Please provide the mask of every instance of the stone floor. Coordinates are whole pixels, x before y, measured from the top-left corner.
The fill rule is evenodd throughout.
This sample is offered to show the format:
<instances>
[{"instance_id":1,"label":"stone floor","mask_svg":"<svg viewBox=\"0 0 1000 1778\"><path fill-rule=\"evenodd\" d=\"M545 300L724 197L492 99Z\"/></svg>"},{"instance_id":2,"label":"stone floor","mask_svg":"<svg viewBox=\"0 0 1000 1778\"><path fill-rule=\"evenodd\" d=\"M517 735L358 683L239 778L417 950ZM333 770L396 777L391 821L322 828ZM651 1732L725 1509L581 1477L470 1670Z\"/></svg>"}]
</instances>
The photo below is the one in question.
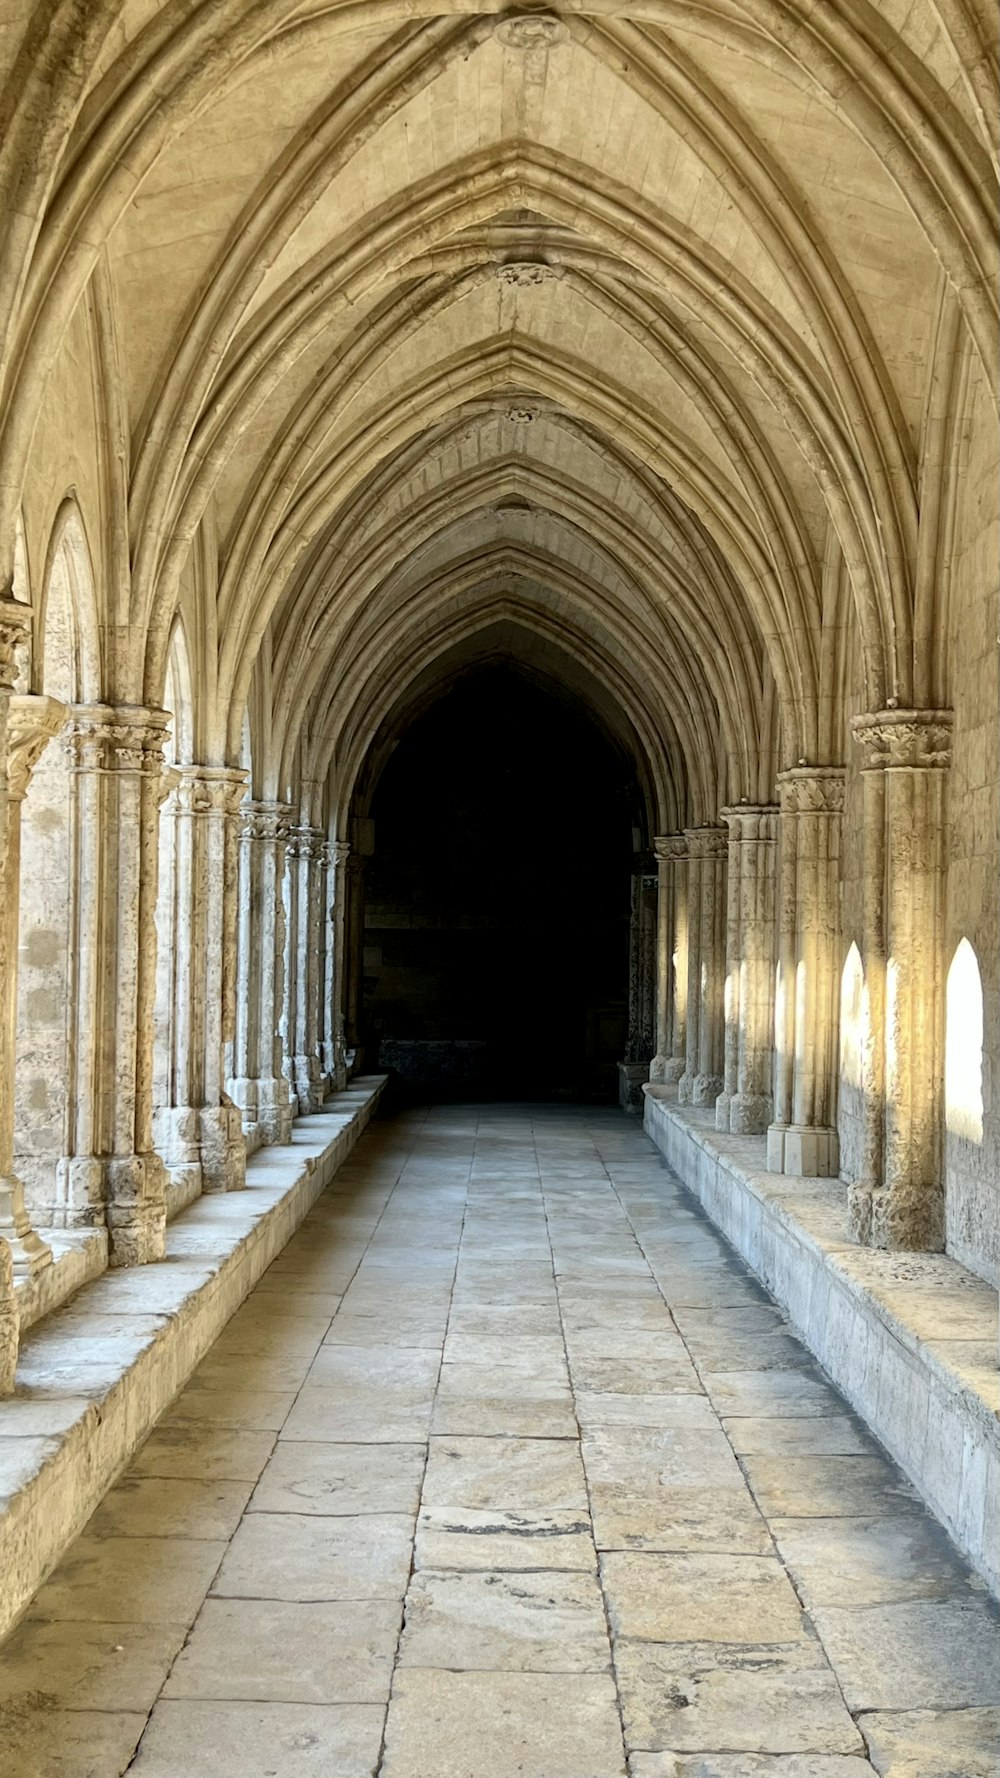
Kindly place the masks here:
<instances>
[{"instance_id":1,"label":"stone floor","mask_svg":"<svg viewBox=\"0 0 1000 1778\"><path fill-rule=\"evenodd\" d=\"M442 1108L374 1125L0 1651L0 1778L446 1778L953 1778L996 1778L1000 1735L1000 1637L984 1591L640 1131L617 1113L547 1108Z\"/></svg>"}]
</instances>

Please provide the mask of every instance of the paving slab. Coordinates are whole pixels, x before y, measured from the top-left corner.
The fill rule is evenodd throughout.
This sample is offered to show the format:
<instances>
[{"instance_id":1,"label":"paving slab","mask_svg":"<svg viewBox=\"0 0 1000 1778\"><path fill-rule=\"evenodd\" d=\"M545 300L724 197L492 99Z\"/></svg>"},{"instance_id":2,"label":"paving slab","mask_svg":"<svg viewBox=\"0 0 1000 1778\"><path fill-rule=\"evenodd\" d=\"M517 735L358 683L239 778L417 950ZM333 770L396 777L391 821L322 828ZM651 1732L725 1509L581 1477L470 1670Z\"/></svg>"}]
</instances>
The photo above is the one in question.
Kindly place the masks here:
<instances>
[{"instance_id":1,"label":"paving slab","mask_svg":"<svg viewBox=\"0 0 1000 1778\"><path fill-rule=\"evenodd\" d=\"M455 1673L412 1669L398 1672L386 1724L385 1755L379 1778L525 1778L528 1773L546 1778L625 1778L626 1770L614 1684L609 1676L594 1674Z\"/></svg>"}]
</instances>

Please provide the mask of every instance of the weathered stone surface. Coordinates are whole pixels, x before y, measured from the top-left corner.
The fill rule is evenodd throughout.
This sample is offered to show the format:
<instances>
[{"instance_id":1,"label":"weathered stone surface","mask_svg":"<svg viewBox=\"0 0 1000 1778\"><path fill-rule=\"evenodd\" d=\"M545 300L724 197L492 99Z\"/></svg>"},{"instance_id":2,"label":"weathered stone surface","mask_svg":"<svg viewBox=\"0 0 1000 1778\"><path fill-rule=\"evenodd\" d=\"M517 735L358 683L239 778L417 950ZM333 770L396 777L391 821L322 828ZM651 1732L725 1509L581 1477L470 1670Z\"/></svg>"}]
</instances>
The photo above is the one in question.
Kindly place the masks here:
<instances>
[{"instance_id":1,"label":"weathered stone surface","mask_svg":"<svg viewBox=\"0 0 1000 1778\"><path fill-rule=\"evenodd\" d=\"M603 1597L595 1576L586 1573L480 1572L440 1573L422 1568L413 1578L407 1594L405 1629L400 1646L400 1666L436 1669L549 1672L593 1672L610 1670L610 1652Z\"/></svg>"},{"instance_id":2,"label":"weathered stone surface","mask_svg":"<svg viewBox=\"0 0 1000 1778\"><path fill-rule=\"evenodd\" d=\"M387 1703L402 1614L400 1604L368 1600L362 1613L356 1600L346 1603L207 1598L163 1690L164 1698L185 1699L271 1701L312 1704Z\"/></svg>"},{"instance_id":3,"label":"weathered stone surface","mask_svg":"<svg viewBox=\"0 0 1000 1778\"><path fill-rule=\"evenodd\" d=\"M752 1752L794 1752L863 1753L863 1743L846 1709L835 1676L826 1665L818 1645L806 1642L748 1647L738 1644L667 1644L627 1641L617 1644L616 1667L628 1747L696 1751L722 1748Z\"/></svg>"},{"instance_id":4,"label":"weathered stone surface","mask_svg":"<svg viewBox=\"0 0 1000 1778\"><path fill-rule=\"evenodd\" d=\"M589 1517L585 1511L511 1509L479 1510L457 1507L424 1507L417 1522L416 1559L419 1568L450 1570L595 1570L596 1559Z\"/></svg>"},{"instance_id":5,"label":"weathered stone surface","mask_svg":"<svg viewBox=\"0 0 1000 1778\"><path fill-rule=\"evenodd\" d=\"M815 1606L812 1615L852 1711L880 1710L950 1709L968 1705L1000 1706L1000 1671L997 1664L998 1618L982 1599L909 1601L861 1607Z\"/></svg>"},{"instance_id":6,"label":"weathered stone surface","mask_svg":"<svg viewBox=\"0 0 1000 1778\"><path fill-rule=\"evenodd\" d=\"M967 1778L994 1778L1000 1756L1000 1709L965 1709L948 1707L943 1710L924 1709L865 1715L859 1721L867 1740L875 1770L884 1778L905 1778L916 1769L921 1778L950 1778L958 1770Z\"/></svg>"},{"instance_id":7,"label":"weathered stone surface","mask_svg":"<svg viewBox=\"0 0 1000 1778\"><path fill-rule=\"evenodd\" d=\"M490 1511L507 1508L538 1510L566 1509L578 1512L587 1510L586 1482L577 1441L568 1439L468 1438L433 1437L430 1444L422 1495L425 1504L431 1508L459 1506Z\"/></svg>"},{"instance_id":8,"label":"weathered stone surface","mask_svg":"<svg viewBox=\"0 0 1000 1778\"><path fill-rule=\"evenodd\" d=\"M612 1630L616 1637L668 1644L682 1637L685 1642L766 1645L802 1641L804 1634L802 1609L787 1574L777 1558L695 1554L608 1554L601 1557L601 1572Z\"/></svg>"},{"instance_id":9,"label":"weathered stone surface","mask_svg":"<svg viewBox=\"0 0 1000 1778\"><path fill-rule=\"evenodd\" d=\"M249 1503L249 1512L331 1515L378 1514L415 1514L419 1503L425 1463L425 1449L419 1445L337 1445L329 1443L310 1444L293 1439L283 1440L272 1456Z\"/></svg>"},{"instance_id":10,"label":"weathered stone surface","mask_svg":"<svg viewBox=\"0 0 1000 1778\"><path fill-rule=\"evenodd\" d=\"M399 1673L387 1721L384 1778L486 1778L520 1778L532 1770L543 1770L549 1778L624 1778L625 1767L614 1687L610 1678L598 1674L572 1675L406 1671Z\"/></svg>"},{"instance_id":11,"label":"weathered stone surface","mask_svg":"<svg viewBox=\"0 0 1000 1778\"><path fill-rule=\"evenodd\" d=\"M302 1602L345 1599L402 1599L410 1564L412 1520L403 1514L375 1514L359 1517L322 1517L284 1513L247 1514L230 1544L212 1589L217 1597L259 1597Z\"/></svg>"},{"instance_id":12,"label":"weathered stone surface","mask_svg":"<svg viewBox=\"0 0 1000 1778\"><path fill-rule=\"evenodd\" d=\"M171 1778L209 1764L215 1778L268 1778L279 1771L283 1778L328 1778L332 1769L341 1778L370 1778L378 1755L385 1708L375 1705L313 1705L274 1703L184 1701L162 1701L154 1711L132 1769L137 1778Z\"/></svg>"}]
</instances>

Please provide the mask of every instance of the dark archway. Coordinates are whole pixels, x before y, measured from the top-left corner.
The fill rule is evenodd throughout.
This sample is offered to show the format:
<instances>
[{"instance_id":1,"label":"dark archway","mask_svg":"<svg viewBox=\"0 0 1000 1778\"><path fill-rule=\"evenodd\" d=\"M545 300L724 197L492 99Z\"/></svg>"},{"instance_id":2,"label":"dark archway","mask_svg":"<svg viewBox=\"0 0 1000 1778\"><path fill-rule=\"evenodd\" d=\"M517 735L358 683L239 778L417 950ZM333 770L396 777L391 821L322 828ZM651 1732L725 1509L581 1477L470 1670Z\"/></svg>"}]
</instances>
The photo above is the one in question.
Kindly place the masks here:
<instances>
[{"instance_id":1,"label":"dark archway","mask_svg":"<svg viewBox=\"0 0 1000 1778\"><path fill-rule=\"evenodd\" d=\"M514 664L482 666L450 686L405 729L370 799L375 849L366 869L362 1028L365 1053L394 1071L398 1088L426 1097L475 1096L614 1099L626 1035L630 871L634 848L641 843L638 786L629 759L578 706L540 685Z\"/></svg>"}]
</instances>

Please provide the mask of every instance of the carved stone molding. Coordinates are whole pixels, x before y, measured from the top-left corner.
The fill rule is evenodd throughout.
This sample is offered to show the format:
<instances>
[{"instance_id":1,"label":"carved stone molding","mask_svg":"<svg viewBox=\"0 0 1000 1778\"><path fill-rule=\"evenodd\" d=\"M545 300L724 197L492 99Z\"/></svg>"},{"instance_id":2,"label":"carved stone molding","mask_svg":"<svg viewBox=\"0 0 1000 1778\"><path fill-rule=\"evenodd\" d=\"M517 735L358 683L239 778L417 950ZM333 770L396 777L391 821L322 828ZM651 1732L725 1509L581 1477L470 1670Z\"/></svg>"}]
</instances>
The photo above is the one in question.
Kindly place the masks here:
<instances>
[{"instance_id":1,"label":"carved stone molding","mask_svg":"<svg viewBox=\"0 0 1000 1778\"><path fill-rule=\"evenodd\" d=\"M686 860L688 856L688 841L685 834L680 833L672 835L654 837L653 848L656 859L660 862L669 864Z\"/></svg>"},{"instance_id":2,"label":"carved stone molding","mask_svg":"<svg viewBox=\"0 0 1000 1778\"><path fill-rule=\"evenodd\" d=\"M249 843L262 842L285 844L293 828L294 812L290 805L282 803L257 802L244 800L240 805L240 839Z\"/></svg>"},{"instance_id":3,"label":"carved stone molding","mask_svg":"<svg viewBox=\"0 0 1000 1778\"><path fill-rule=\"evenodd\" d=\"M797 767L779 774L777 782L781 812L786 814L809 813L834 815L843 812L845 793L846 773L843 767Z\"/></svg>"},{"instance_id":4,"label":"carved stone molding","mask_svg":"<svg viewBox=\"0 0 1000 1778\"><path fill-rule=\"evenodd\" d=\"M217 768L198 765L184 765L177 768L178 778L171 796L175 813L194 816L220 814L232 816L238 813L244 797L247 774L244 769Z\"/></svg>"},{"instance_id":5,"label":"carved stone molding","mask_svg":"<svg viewBox=\"0 0 1000 1778\"><path fill-rule=\"evenodd\" d=\"M24 798L35 766L49 742L65 725L69 708L57 699L41 695L14 694L10 701L7 729L8 743L8 787L11 800L16 802Z\"/></svg>"},{"instance_id":6,"label":"carved stone molding","mask_svg":"<svg viewBox=\"0 0 1000 1778\"><path fill-rule=\"evenodd\" d=\"M143 776L160 776L163 768L163 753L170 717L166 711L135 706L78 705L73 707L71 725L67 738L77 772L93 774L137 773Z\"/></svg>"},{"instance_id":7,"label":"carved stone molding","mask_svg":"<svg viewBox=\"0 0 1000 1778\"><path fill-rule=\"evenodd\" d=\"M500 19L495 28L495 36L506 47L521 50L547 49L565 40L567 35L566 26L555 13L539 12L508 15Z\"/></svg>"},{"instance_id":8,"label":"carved stone molding","mask_svg":"<svg viewBox=\"0 0 1000 1778\"><path fill-rule=\"evenodd\" d=\"M912 770L945 769L951 764L953 715L947 710L886 710L870 715L861 715L854 718L851 725L855 738L865 751L862 770Z\"/></svg>"},{"instance_id":9,"label":"carved stone molding","mask_svg":"<svg viewBox=\"0 0 1000 1778\"><path fill-rule=\"evenodd\" d=\"M739 804L723 808L720 812L722 819L727 822L731 840L746 844L770 844L776 842L778 805Z\"/></svg>"},{"instance_id":10,"label":"carved stone molding","mask_svg":"<svg viewBox=\"0 0 1000 1778\"><path fill-rule=\"evenodd\" d=\"M521 261L519 262L506 262L497 266L496 271L497 282L509 288L530 288L539 286L556 278L557 272L545 262Z\"/></svg>"},{"instance_id":11,"label":"carved stone molding","mask_svg":"<svg viewBox=\"0 0 1000 1778\"><path fill-rule=\"evenodd\" d=\"M30 635L31 608L17 601L0 597L0 691L13 689L17 675L17 650Z\"/></svg>"},{"instance_id":12,"label":"carved stone molding","mask_svg":"<svg viewBox=\"0 0 1000 1778\"><path fill-rule=\"evenodd\" d=\"M298 826L290 829L288 837L286 855L289 860L300 859L320 863L325 862L326 850L325 835L318 829L306 826Z\"/></svg>"},{"instance_id":13,"label":"carved stone molding","mask_svg":"<svg viewBox=\"0 0 1000 1778\"><path fill-rule=\"evenodd\" d=\"M683 837L687 847L688 858L708 858L726 852L728 844L728 834L726 828L719 826L706 826L701 828L685 830Z\"/></svg>"}]
</instances>

